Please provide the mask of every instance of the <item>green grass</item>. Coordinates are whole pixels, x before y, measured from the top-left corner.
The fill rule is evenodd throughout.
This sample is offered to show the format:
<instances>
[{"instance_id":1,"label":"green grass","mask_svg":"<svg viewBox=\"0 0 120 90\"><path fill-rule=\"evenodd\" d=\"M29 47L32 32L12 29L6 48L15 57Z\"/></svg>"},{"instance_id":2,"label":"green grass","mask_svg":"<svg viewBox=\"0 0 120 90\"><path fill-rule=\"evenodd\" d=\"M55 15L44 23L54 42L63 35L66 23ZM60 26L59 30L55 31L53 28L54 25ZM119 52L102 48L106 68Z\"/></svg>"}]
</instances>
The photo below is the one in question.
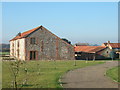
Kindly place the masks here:
<instances>
[{"instance_id":1,"label":"green grass","mask_svg":"<svg viewBox=\"0 0 120 90\"><path fill-rule=\"evenodd\" d=\"M9 55L11 53L9 52L0 52L0 55Z\"/></svg>"},{"instance_id":2,"label":"green grass","mask_svg":"<svg viewBox=\"0 0 120 90\"><path fill-rule=\"evenodd\" d=\"M0 90L2 87L2 61L0 61Z\"/></svg>"},{"instance_id":3,"label":"green grass","mask_svg":"<svg viewBox=\"0 0 120 90\"><path fill-rule=\"evenodd\" d=\"M61 75L62 75L66 72L70 70L71 70L84 67L92 65L101 64L105 62L101 61L88 61L87 63L84 61L76 61L77 66L74 66L74 61L72 60L68 60L66 61L31 61L25 62L22 64L20 64L20 69L19 74L17 78L19 84L23 84L22 83L25 79L26 78L28 79L27 84L28 85L24 85L24 88L63 88L60 85L59 79ZM2 83L2 87L5 88L11 88L12 81L14 80L13 74L11 73L10 64L10 63L14 63L11 61L12 62L8 61L3 61L2 66L2 77L3 75L2 80L3 78ZM29 69L28 70L28 74L26 76L24 69L25 68ZM40 74L37 73L41 72L40 73Z\"/></svg>"},{"instance_id":4,"label":"green grass","mask_svg":"<svg viewBox=\"0 0 120 90\"><path fill-rule=\"evenodd\" d=\"M120 78L118 76L119 74L117 73L120 73L120 66L116 67L115 67L111 69L107 70L106 75L114 80L118 82L120 82Z\"/></svg>"}]
</instances>

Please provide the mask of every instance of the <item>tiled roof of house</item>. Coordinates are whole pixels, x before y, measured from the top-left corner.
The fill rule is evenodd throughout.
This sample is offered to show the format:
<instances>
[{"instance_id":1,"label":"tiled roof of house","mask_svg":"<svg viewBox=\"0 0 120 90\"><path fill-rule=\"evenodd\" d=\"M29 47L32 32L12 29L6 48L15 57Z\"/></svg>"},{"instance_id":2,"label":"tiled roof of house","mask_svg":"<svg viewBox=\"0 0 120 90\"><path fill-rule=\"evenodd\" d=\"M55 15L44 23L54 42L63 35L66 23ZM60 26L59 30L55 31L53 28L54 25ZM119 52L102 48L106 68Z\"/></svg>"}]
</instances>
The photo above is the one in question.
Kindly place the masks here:
<instances>
[{"instance_id":1,"label":"tiled roof of house","mask_svg":"<svg viewBox=\"0 0 120 90\"><path fill-rule=\"evenodd\" d=\"M75 52L83 52L92 53L100 51L106 48L105 46L75 46Z\"/></svg>"},{"instance_id":2,"label":"tiled roof of house","mask_svg":"<svg viewBox=\"0 0 120 90\"><path fill-rule=\"evenodd\" d=\"M113 48L120 48L120 43L109 43L109 45Z\"/></svg>"},{"instance_id":3,"label":"tiled roof of house","mask_svg":"<svg viewBox=\"0 0 120 90\"><path fill-rule=\"evenodd\" d=\"M56 38L61 40L68 45L72 46L74 49L73 45L70 44L60 38L51 32L41 25L42 26L39 26L37 27L22 33L19 35L18 35L12 39L10 41L19 39L24 38L27 36L40 28L45 30L49 33L56 37Z\"/></svg>"},{"instance_id":4,"label":"tiled roof of house","mask_svg":"<svg viewBox=\"0 0 120 90\"><path fill-rule=\"evenodd\" d=\"M25 32L21 33L22 34L18 35L12 39L10 41L23 38L30 34L34 31L41 27L41 26L34 28Z\"/></svg>"}]
</instances>

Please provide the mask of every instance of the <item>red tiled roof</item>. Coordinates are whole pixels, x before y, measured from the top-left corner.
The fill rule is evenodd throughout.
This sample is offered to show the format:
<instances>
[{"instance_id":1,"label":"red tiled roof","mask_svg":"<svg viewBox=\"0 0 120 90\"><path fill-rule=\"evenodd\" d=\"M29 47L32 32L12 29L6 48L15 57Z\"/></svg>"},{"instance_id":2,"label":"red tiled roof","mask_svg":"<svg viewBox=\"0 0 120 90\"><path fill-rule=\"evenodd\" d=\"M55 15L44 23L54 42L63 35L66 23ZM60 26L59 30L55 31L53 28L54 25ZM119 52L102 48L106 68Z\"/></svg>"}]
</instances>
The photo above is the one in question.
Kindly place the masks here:
<instances>
[{"instance_id":1,"label":"red tiled roof","mask_svg":"<svg viewBox=\"0 0 120 90\"><path fill-rule=\"evenodd\" d=\"M109 45L113 48L120 48L120 43L109 43Z\"/></svg>"},{"instance_id":2,"label":"red tiled roof","mask_svg":"<svg viewBox=\"0 0 120 90\"><path fill-rule=\"evenodd\" d=\"M10 40L10 41L22 38L28 35L34 31L41 27L41 26L34 28L25 32L24 32Z\"/></svg>"},{"instance_id":3,"label":"red tiled roof","mask_svg":"<svg viewBox=\"0 0 120 90\"><path fill-rule=\"evenodd\" d=\"M106 48L105 46L75 46L75 52L83 52L92 53L97 52Z\"/></svg>"},{"instance_id":4,"label":"red tiled roof","mask_svg":"<svg viewBox=\"0 0 120 90\"><path fill-rule=\"evenodd\" d=\"M22 33L21 34L20 36L17 36L10 40L10 41L23 38L30 34L39 28L41 28L45 30L60 40L61 40L68 45L72 46L74 49L73 45L69 44L65 41L60 38L51 32L41 25L42 26L39 26L35 28Z\"/></svg>"}]
</instances>

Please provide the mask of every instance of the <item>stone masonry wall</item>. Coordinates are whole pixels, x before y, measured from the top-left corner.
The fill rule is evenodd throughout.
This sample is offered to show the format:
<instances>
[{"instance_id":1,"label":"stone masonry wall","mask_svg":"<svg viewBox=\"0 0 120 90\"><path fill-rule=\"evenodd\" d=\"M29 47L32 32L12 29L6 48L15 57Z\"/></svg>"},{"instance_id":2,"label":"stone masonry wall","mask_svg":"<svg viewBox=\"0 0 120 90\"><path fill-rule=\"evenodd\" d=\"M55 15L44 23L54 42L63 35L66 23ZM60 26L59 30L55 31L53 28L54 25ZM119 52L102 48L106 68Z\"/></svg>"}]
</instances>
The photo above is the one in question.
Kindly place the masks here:
<instances>
[{"instance_id":1,"label":"stone masonry wall","mask_svg":"<svg viewBox=\"0 0 120 90\"><path fill-rule=\"evenodd\" d=\"M74 47L72 45L68 44L64 41L59 38L44 28L40 29L29 35L26 39L26 59L29 60L30 58L30 51L37 51L37 59L40 60L74 60ZM36 44L30 44L30 38L31 38L34 37L36 38Z\"/></svg>"}]
</instances>

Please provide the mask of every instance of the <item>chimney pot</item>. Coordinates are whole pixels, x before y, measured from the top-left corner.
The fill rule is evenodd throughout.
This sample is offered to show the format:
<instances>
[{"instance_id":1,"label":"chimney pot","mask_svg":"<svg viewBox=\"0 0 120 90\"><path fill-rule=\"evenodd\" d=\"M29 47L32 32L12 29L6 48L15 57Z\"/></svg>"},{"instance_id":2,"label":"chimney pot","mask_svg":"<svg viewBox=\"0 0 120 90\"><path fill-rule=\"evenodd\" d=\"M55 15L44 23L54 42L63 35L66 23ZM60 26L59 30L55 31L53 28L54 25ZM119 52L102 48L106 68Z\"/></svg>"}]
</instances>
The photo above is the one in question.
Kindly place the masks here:
<instances>
[{"instance_id":1,"label":"chimney pot","mask_svg":"<svg viewBox=\"0 0 120 90\"><path fill-rule=\"evenodd\" d=\"M110 41L107 42L110 43Z\"/></svg>"}]
</instances>

